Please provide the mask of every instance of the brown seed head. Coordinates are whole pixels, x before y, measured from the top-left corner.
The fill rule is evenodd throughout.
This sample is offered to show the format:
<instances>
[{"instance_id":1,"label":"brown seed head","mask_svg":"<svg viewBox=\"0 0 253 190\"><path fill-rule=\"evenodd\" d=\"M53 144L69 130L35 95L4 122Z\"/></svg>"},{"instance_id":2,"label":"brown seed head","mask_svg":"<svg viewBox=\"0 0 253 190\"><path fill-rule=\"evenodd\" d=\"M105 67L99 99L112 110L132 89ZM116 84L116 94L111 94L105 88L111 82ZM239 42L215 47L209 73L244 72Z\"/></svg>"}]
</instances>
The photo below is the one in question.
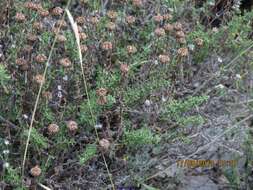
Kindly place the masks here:
<instances>
[{"instance_id":1,"label":"brown seed head","mask_svg":"<svg viewBox=\"0 0 253 190\"><path fill-rule=\"evenodd\" d=\"M113 46L111 42L107 41L105 42L103 42L102 45L102 49L105 50L112 50L113 48Z\"/></svg>"},{"instance_id":2,"label":"brown seed head","mask_svg":"<svg viewBox=\"0 0 253 190\"><path fill-rule=\"evenodd\" d=\"M177 38L178 43L181 44L186 44L186 39L184 38Z\"/></svg>"},{"instance_id":3,"label":"brown seed head","mask_svg":"<svg viewBox=\"0 0 253 190\"><path fill-rule=\"evenodd\" d=\"M99 105L105 105L107 103L107 99L106 96L102 96L98 98L97 103Z\"/></svg>"},{"instance_id":4,"label":"brown seed head","mask_svg":"<svg viewBox=\"0 0 253 190\"><path fill-rule=\"evenodd\" d=\"M38 12L41 17L45 17L49 16L49 11L45 9L39 9Z\"/></svg>"},{"instance_id":5,"label":"brown seed head","mask_svg":"<svg viewBox=\"0 0 253 190\"><path fill-rule=\"evenodd\" d=\"M47 59L47 58L44 54L40 54L35 57L35 61L39 63L44 63Z\"/></svg>"},{"instance_id":6,"label":"brown seed head","mask_svg":"<svg viewBox=\"0 0 253 190\"><path fill-rule=\"evenodd\" d=\"M78 124L74 121L71 120L67 122L67 127L70 132L74 132L77 131L78 128Z\"/></svg>"},{"instance_id":7,"label":"brown seed head","mask_svg":"<svg viewBox=\"0 0 253 190\"><path fill-rule=\"evenodd\" d=\"M19 22L24 22L26 19L25 15L21 13L16 13L15 20Z\"/></svg>"},{"instance_id":8,"label":"brown seed head","mask_svg":"<svg viewBox=\"0 0 253 190\"><path fill-rule=\"evenodd\" d=\"M82 45L80 46L81 50L81 53L86 53L88 51L88 47L86 45Z\"/></svg>"},{"instance_id":9,"label":"brown seed head","mask_svg":"<svg viewBox=\"0 0 253 190\"><path fill-rule=\"evenodd\" d=\"M100 141L99 139L99 144L102 149L106 151L108 151L110 147L110 142L106 139L101 139Z\"/></svg>"},{"instance_id":10,"label":"brown seed head","mask_svg":"<svg viewBox=\"0 0 253 190\"><path fill-rule=\"evenodd\" d=\"M61 28L66 28L67 26L67 24L65 20L58 20L55 24L56 27L60 27L61 25Z\"/></svg>"},{"instance_id":11,"label":"brown seed head","mask_svg":"<svg viewBox=\"0 0 253 190\"><path fill-rule=\"evenodd\" d=\"M180 50L179 48L177 52L179 56L184 57L188 56L189 53L188 48L180 48Z\"/></svg>"},{"instance_id":12,"label":"brown seed head","mask_svg":"<svg viewBox=\"0 0 253 190\"><path fill-rule=\"evenodd\" d=\"M36 35L29 33L27 36L27 38L30 42L34 42L37 41L38 37Z\"/></svg>"},{"instance_id":13,"label":"brown seed head","mask_svg":"<svg viewBox=\"0 0 253 190\"><path fill-rule=\"evenodd\" d=\"M22 66L27 64L28 63L27 60L26 60L23 58L18 58L17 60L16 58L16 63L18 66Z\"/></svg>"},{"instance_id":14,"label":"brown seed head","mask_svg":"<svg viewBox=\"0 0 253 190\"><path fill-rule=\"evenodd\" d=\"M118 15L116 11L111 11L113 10L109 11L108 10L107 15L108 17L113 20L117 18Z\"/></svg>"},{"instance_id":15,"label":"brown seed head","mask_svg":"<svg viewBox=\"0 0 253 190\"><path fill-rule=\"evenodd\" d=\"M59 126L55 124L50 124L47 129L49 134L52 135L58 133L59 129Z\"/></svg>"},{"instance_id":16,"label":"brown seed head","mask_svg":"<svg viewBox=\"0 0 253 190\"><path fill-rule=\"evenodd\" d=\"M137 19L133 16L127 16L126 18L126 22L129 24L134 24L136 20Z\"/></svg>"},{"instance_id":17,"label":"brown seed head","mask_svg":"<svg viewBox=\"0 0 253 190\"><path fill-rule=\"evenodd\" d=\"M85 22L85 17L81 16L78 16L76 19L76 23L80 25L83 25Z\"/></svg>"},{"instance_id":18,"label":"brown seed head","mask_svg":"<svg viewBox=\"0 0 253 190\"><path fill-rule=\"evenodd\" d=\"M80 40L84 40L88 38L87 37L86 33L82 32L79 33Z\"/></svg>"},{"instance_id":19,"label":"brown seed head","mask_svg":"<svg viewBox=\"0 0 253 190\"><path fill-rule=\"evenodd\" d=\"M203 46L204 42L203 39L199 38L197 38L196 37L195 42L198 46Z\"/></svg>"},{"instance_id":20,"label":"brown seed head","mask_svg":"<svg viewBox=\"0 0 253 190\"><path fill-rule=\"evenodd\" d=\"M60 7L55 7L52 11L52 15L54 16L58 16L62 15L63 11L64 10Z\"/></svg>"},{"instance_id":21,"label":"brown seed head","mask_svg":"<svg viewBox=\"0 0 253 190\"><path fill-rule=\"evenodd\" d=\"M70 67L71 66L71 62L69 58L63 58L59 60L59 64L65 67Z\"/></svg>"},{"instance_id":22,"label":"brown seed head","mask_svg":"<svg viewBox=\"0 0 253 190\"><path fill-rule=\"evenodd\" d=\"M168 23L169 24L165 24L164 26L164 30L167 32L172 32L174 28L173 25Z\"/></svg>"},{"instance_id":23,"label":"brown seed head","mask_svg":"<svg viewBox=\"0 0 253 190\"><path fill-rule=\"evenodd\" d=\"M165 14L164 16L163 14L163 19L166 20L170 20L174 17L170 14Z\"/></svg>"},{"instance_id":24,"label":"brown seed head","mask_svg":"<svg viewBox=\"0 0 253 190\"><path fill-rule=\"evenodd\" d=\"M177 22L174 24L174 29L178 31L184 30L183 29L183 27L181 23Z\"/></svg>"},{"instance_id":25,"label":"brown seed head","mask_svg":"<svg viewBox=\"0 0 253 190\"><path fill-rule=\"evenodd\" d=\"M111 31L115 30L116 28L116 24L114 22L110 22L106 24L106 28Z\"/></svg>"},{"instance_id":26,"label":"brown seed head","mask_svg":"<svg viewBox=\"0 0 253 190\"><path fill-rule=\"evenodd\" d=\"M39 84L45 83L44 82L45 80L43 76L44 75L38 74L34 77L34 80Z\"/></svg>"},{"instance_id":27,"label":"brown seed head","mask_svg":"<svg viewBox=\"0 0 253 190\"><path fill-rule=\"evenodd\" d=\"M135 46L129 45L127 47L127 51L129 54L133 54L137 52L137 48Z\"/></svg>"},{"instance_id":28,"label":"brown seed head","mask_svg":"<svg viewBox=\"0 0 253 190\"><path fill-rule=\"evenodd\" d=\"M43 97L49 100L51 100L53 96L52 97L52 93L48 91L44 91L42 94Z\"/></svg>"},{"instance_id":29,"label":"brown seed head","mask_svg":"<svg viewBox=\"0 0 253 190\"><path fill-rule=\"evenodd\" d=\"M185 38L185 33L182 31L177 31L175 35L176 35L176 38Z\"/></svg>"},{"instance_id":30,"label":"brown seed head","mask_svg":"<svg viewBox=\"0 0 253 190\"><path fill-rule=\"evenodd\" d=\"M159 14L155 16L154 15L153 20L156 22L162 22L163 20L163 16Z\"/></svg>"},{"instance_id":31,"label":"brown seed head","mask_svg":"<svg viewBox=\"0 0 253 190\"><path fill-rule=\"evenodd\" d=\"M66 37L63 35L59 35L57 36L57 40L59 43L63 43L67 41Z\"/></svg>"},{"instance_id":32,"label":"brown seed head","mask_svg":"<svg viewBox=\"0 0 253 190\"><path fill-rule=\"evenodd\" d=\"M43 7L39 4L38 4L31 2L26 2L24 5L25 8L36 11L41 8Z\"/></svg>"},{"instance_id":33,"label":"brown seed head","mask_svg":"<svg viewBox=\"0 0 253 190\"><path fill-rule=\"evenodd\" d=\"M40 22L34 22L33 24L33 28L39 31L42 31L43 29L43 24Z\"/></svg>"},{"instance_id":34,"label":"brown seed head","mask_svg":"<svg viewBox=\"0 0 253 190\"><path fill-rule=\"evenodd\" d=\"M90 22L95 25L99 23L99 17L97 16L93 16L90 18Z\"/></svg>"},{"instance_id":35,"label":"brown seed head","mask_svg":"<svg viewBox=\"0 0 253 190\"><path fill-rule=\"evenodd\" d=\"M120 70L124 76L125 75L129 72L129 66L126 64L121 64L120 66Z\"/></svg>"},{"instance_id":36,"label":"brown seed head","mask_svg":"<svg viewBox=\"0 0 253 190\"><path fill-rule=\"evenodd\" d=\"M132 0L132 3L134 6L141 7L143 4L142 0Z\"/></svg>"},{"instance_id":37,"label":"brown seed head","mask_svg":"<svg viewBox=\"0 0 253 190\"><path fill-rule=\"evenodd\" d=\"M96 90L96 94L101 97L102 96L106 96L108 91L106 91L108 90L104 88L100 88Z\"/></svg>"},{"instance_id":38,"label":"brown seed head","mask_svg":"<svg viewBox=\"0 0 253 190\"><path fill-rule=\"evenodd\" d=\"M163 36L165 36L165 30L162 28L156 28L155 30L155 34L160 37Z\"/></svg>"},{"instance_id":39,"label":"brown seed head","mask_svg":"<svg viewBox=\"0 0 253 190\"><path fill-rule=\"evenodd\" d=\"M160 62L163 63L169 63L170 61L170 57L167 55L161 54L163 55L159 55L159 57L158 57Z\"/></svg>"},{"instance_id":40,"label":"brown seed head","mask_svg":"<svg viewBox=\"0 0 253 190\"><path fill-rule=\"evenodd\" d=\"M41 175L41 170L39 166L37 164L35 167L31 168L30 172L33 177L37 177Z\"/></svg>"}]
</instances>

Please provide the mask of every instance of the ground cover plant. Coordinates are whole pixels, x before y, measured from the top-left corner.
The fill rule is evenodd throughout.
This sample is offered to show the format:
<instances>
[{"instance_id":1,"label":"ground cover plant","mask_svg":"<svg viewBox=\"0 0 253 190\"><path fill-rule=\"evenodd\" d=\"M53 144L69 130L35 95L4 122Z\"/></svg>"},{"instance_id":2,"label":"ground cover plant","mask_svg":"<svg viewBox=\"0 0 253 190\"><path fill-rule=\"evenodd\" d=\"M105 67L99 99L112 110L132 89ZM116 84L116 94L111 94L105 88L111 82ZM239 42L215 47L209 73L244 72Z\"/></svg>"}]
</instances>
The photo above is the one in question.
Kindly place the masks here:
<instances>
[{"instance_id":1,"label":"ground cover plant","mask_svg":"<svg viewBox=\"0 0 253 190\"><path fill-rule=\"evenodd\" d=\"M47 189L127 190L212 189L253 189L252 163L252 91L253 80L252 66L253 54L252 25L253 13L251 9L252 1L229 0L225 1L213 0L200 1L196 0L49 0L43 1L7 0L0 2L0 167L0 189L6 190ZM181 160L231 160L236 162L234 166L214 165L207 167L181 167L176 164Z\"/></svg>"}]
</instances>

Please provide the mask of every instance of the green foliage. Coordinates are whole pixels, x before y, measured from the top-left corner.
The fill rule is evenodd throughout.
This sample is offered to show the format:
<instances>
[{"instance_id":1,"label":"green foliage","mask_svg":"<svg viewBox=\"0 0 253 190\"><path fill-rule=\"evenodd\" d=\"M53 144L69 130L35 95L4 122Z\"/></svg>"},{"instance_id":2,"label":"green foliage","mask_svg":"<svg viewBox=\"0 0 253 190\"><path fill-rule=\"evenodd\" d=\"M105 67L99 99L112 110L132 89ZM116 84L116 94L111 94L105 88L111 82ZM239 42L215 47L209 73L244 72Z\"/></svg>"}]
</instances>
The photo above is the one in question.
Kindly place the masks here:
<instances>
[{"instance_id":1,"label":"green foliage","mask_svg":"<svg viewBox=\"0 0 253 190\"><path fill-rule=\"evenodd\" d=\"M83 153L82 152L80 156L79 157L79 161L81 165L82 163L82 165L86 163L86 162L96 156L97 150L96 145L94 144L88 144Z\"/></svg>"},{"instance_id":2,"label":"green foliage","mask_svg":"<svg viewBox=\"0 0 253 190\"><path fill-rule=\"evenodd\" d=\"M2 87L7 84L8 80L9 82L10 77L5 68L3 65L0 65L0 84Z\"/></svg>"},{"instance_id":3,"label":"green foliage","mask_svg":"<svg viewBox=\"0 0 253 190\"><path fill-rule=\"evenodd\" d=\"M47 138L45 137L36 130L38 129L32 128L31 132L30 139L31 144L39 149L42 149L47 148L48 144L47 143ZM25 139L27 139L28 135L28 130L24 130L23 137Z\"/></svg>"},{"instance_id":4,"label":"green foliage","mask_svg":"<svg viewBox=\"0 0 253 190\"><path fill-rule=\"evenodd\" d=\"M126 131L128 130L126 130L124 131L124 135L123 142L128 146L132 147L140 145L146 145L155 144L159 143L161 139L160 139L159 135L157 135L153 134L151 130L145 127L137 130Z\"/></svg>"},{"instance_id":5,"label":"green foliage","mask_svg":"<svg viewBox=\"0 0 253 190\"><path fill-rule=\"evenodd\" d=\"M21 177L17 169L15 167L15 169L11 167L10 167L6 169L4 177L4 180L8 183L16 187L14 188L17 190L21 185ZM19 190L21 190L20 188Z\"/></svg>"},{"instance_id":6,"label":"green foliage","mask_svg":"<svg viewBox=\"0 0 253 190\"><path fill-rule=\"evenodd\" d=\"M183 114L200 105L209 99L209 97L207 96L195 96L193 97L188 97L187 99L183 100L170 100L164 105L164 109L160 116L162 119L166 119L169 118L170 120L174 120L180 124L201 123L203 122L203 119L199 116L195 116L185 117Z\"/></svg>"}]
</instances>

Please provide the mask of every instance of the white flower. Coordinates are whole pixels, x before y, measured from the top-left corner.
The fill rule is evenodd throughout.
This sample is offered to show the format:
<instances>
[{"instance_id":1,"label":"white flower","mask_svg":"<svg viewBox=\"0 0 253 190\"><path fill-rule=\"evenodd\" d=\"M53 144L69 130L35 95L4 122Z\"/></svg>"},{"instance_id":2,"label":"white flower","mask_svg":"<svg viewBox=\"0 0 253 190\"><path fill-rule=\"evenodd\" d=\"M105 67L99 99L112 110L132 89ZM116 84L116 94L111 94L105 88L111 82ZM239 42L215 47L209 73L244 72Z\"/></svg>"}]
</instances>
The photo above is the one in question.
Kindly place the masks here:
<instances>
[{"instance_id":1,"label":"white flower","mask_svg":"<svg viewBox=\"0 0 253 190\"><path fill-rule=\"evenodd\" d=\"M61 91L62 90L62 86L60 85L57 86L58 91Z\"/></svg>"},{"instance_id":2,"label":"white flower","mask_svg":"<svg viewBox=\"0 0 253 190\"><path fill-rule=\"evenodd\" d=\"M239 79L243 79L242 78L240 74L236 74L236 79L241 80Z\"/></svg>"},{"instance_id":3,"label":"white flower","mask_svg":"<svg viewBox=\"0 0 253 190\"><path fill-rule=\"evenodd\" d=\"M195 45L193 44L189 44L188 47L192 52L195 48Z\"/></svg>"},{"instance_id":4,"label":"white flower","mask_svg":"<svg viewBox=\"0 0 253 190\"><path fill-rule=\"evenodd\" d=\"M220 84L215 87L219 89L224 89L226 87L222 84Z\"/></svg>"},{"instance_id":5,"label":"white flower","mask_svg":"<svg viewBox=\"0 0 253 190\"><path fill-rule=\"evenodd\" d=\"M5 162L3 166L5 168L7 168L11 165L7 162Z\"/></svg>"},{"instance_id":6,"label":"white flower","mask_svg":"<svg viewBox=\"0 0 253 190\"><path fill-rule=\"evenodd\" d=\"M63 78L64 81L68 81L68 76L66 74Z\"/></svg>"},{"instance_id":7,"label":"white flower","mask_svg":"<svg viewBox=\"0 0 253 190\"><path fill-rule=\"evenodd\" d=\"M57 94L58 98L62 98L63 96L61 91L57 91L59 92Z\"/></svg>"},{"instance_id":8,"label":"white flower","mask_svg":"<svg viewBox=\"0 0 253 190\"><path fill-rule=\"evenodd\" d=\"M8 150L3 150L3 154L9 154L10 151Z\"/></svg>"},{"instance_id":9,"label":"white flower","mask_svg":"<svg viewBox=\"0 0 253 190\"><path fill-rule=\"evenodd\" d=\"M145 103L144 104L149 107L150 105L151 107L151 101L149 100L145 100Z\"/></svg>"},{"instance_id":10,"label":"white flower","mask_svg":"<svg viewBox=\"0 0 253 190\"><path fill-rule=\"evenodd\" d=\"M10 144L9 140L5 139L4 142L5 145L9 145Z\"/></svg>"},{"instance_id":11,"label":"white flower","mask_svg":"<svg viewBox=\"0 0 253 190\"><path fill-rule=\"evenodd\" d=\"M166 102L167 100L168 99L164 96L162 96L162 102Z\"/></svg>"},{"instance_id":12,"label":"white flower","mask_svg":"<svg viewBox=\"0 0 253 190\"><path fill-rule=\"evenodd\" d=\"M103 127L101 123L99 123L95 125L96 130L97 129L101 129Z\"/></svg>"},{"instance_id":13,"label":"white flower","mask_svg":"<svg viewBox=\"0 0 253 190\"><path fill-rule=\"evenodd\" d=\"M222 58L218 56L217 60L220 64L221 63L223 62Z\"/></svg>"},{"instance_id":14,"label":"white flower","mask_svg":"<svg viewBox=\"0 0 253 190\"><path fill-rule=\"evenodd\" d=\"M155 60L154 63L156 65L158 65L158 60Z\"/></svg>"},{"instance_id":15,"label":"white flower","mask_svg":"<svg viewBox=\"0 0 253 190\"><path fill-rule=\"evenodd\" d=\"M23 114L24 119L28 119L28 115L27 114Z\"/></svg>"}]
</instances>

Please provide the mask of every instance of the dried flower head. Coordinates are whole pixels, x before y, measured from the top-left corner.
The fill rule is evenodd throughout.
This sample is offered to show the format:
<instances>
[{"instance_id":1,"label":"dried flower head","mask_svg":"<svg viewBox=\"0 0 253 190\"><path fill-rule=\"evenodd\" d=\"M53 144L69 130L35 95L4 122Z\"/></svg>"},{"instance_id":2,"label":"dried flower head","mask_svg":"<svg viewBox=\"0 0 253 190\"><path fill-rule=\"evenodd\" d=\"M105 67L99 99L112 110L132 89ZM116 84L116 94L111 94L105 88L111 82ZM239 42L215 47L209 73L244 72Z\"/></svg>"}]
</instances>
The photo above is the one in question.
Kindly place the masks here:
<instances>
[{"instance_id":1,"label":"dried flower head","mask_svg":"<svg viewBox=\"0 0 253 190\"><path fill-rule=\"evenodd\" d=\"M203 46L204 42L204 40L200 38L196 38L195 41L195 43L199 46Z\"/></svg>"},{"instance_id":2,"label":"dried flower head","mask_svg":"<svg viewBox=\"0 0 253 190\"><path fill-rule=\"evenodd\" d=\"M177 38L178 43L182 44L186 44L186 39L184 38Z\"/></svg>"},{"instance_id":3,"label":"dried flower head","mask_svg":"<svg viewBox=\"0 0 253 190\"><path fill-rule=\"evenodd\" d=\"M105 42L103 42L102 45L102 49L105 50L112 50L113 48L113 46L111 42L107 41Z\"/></svg>"},{"instance_id":4,"label":"dried flower head","mask_svg":"<svg viewBox=\"0 0 253 190\"><path fill-rule=\"evenodd\" d=\"M163 20L163 16L159 14L157 16L156 14L153 18L154 21L157 22L162 22Z\"/></svg>"},{"instance_id":5,"label":"dried flower head","mask_svg":"<svg viewBox=\"0 0 253 190\"><path fill-rule=\"evenodd\" d=\"M118 15L116 11L113 11L111 10L107 12L107 16L111 19L113 20L117 18Z\"/></svg>"},{"instance_id":6,"label":"dried flower head","mask_svg":"<svg viewBox=\"0 0 253 190\"><path fill-rule=\"evenodd\" d=\"M54 16L59 16L63 13L63 9L60 7L55 7L54 9L53 7L52 14Z\"/></svg>"},{"instance_id":7,"label":"dried flower head","mask_svg":"<svg viewBox=\"0 0 253 190\"><path fill-rule=\"evenodd\" d=\"M168 32L169 32L173 31L174 27L172 24L167 23L167 24L164 25L164 30Z\"/></svg>"},{"instance_id":8,"label":"dried flower head","mask_svg":"<svg viewBox=\"0 0 253 190\"><path fill-rule=\"evenodd\" d=\"M132 45L128 45L127 47L127 51L129 54L133 54L137 52L137 48L136 47Z\"/></svg>"},{"instance_id":9,"label":"dried flower head","mask_svg":"<svg viewBox=\"0 0 253 190\"><path fill-rule=\"evenodd\" d=\"M181 23L177 22L174 24L174 29L178 31L183 30L183 27Z\"/></svg>"},{"instance_id":10,"label":"dried flower head","mask_svg":"<svg viewBox=\"0 0 253 190\"><path fill-rule=\"evenodd\" d=\"M177 31L175 35L177 39L178 38L185 38L185 33L182 31Z\"/></svg>"},{"instance_id":11,"label":"dried flower head","mask_svg":"<svg viewBox=\"0 0 253 190\"><path fill-rule=\"evenodd\" d=\"M27 60L26 60L23 58L18 58L17 60L16 58L16 63L18 66L22 66L27 64L28 63Z\"/></svg>"},{"instance_id":12,"label":"dried flower head","mask_svg":"<svg viewBox=\"0 0 253 190\"><path fill-rule=\"evenodd\" d=\"M65 67L70 67L71 66L71 62L69 58L63 58L59 60L59 64Z\"/></svg>"},{"instance_id":13,"label":"dried flower head","mask_svg":"<svg viewBox=\"0 0 253 190\"><path fill-rule=\"evenodd\" d=\"M45 17L49 16L49 11L45 9L39 9L38 12L41 17Z\"/></svg>"},{"instance_id":14,"label":"dried flower head","mask_svg":"<svg viewBox=\"0 0 253 190\"><path fill-rule=\"evenodd\" d=\"M128 74L129 70L129 66L126 64L121 64L120 66L120 70L123 75L124 75Z\"/></svg>"},{"instance_id":15,"label":"dried flower head","mask_svg":"<svg viewBox=\"0 0 253 190\"><path fill-rule=\"evenodd\" d=\"M90 18L90 22L95 25L99 23L99 17L97 16L93 16Z\"/></svg>"},{"instance_id":16,"label":"dried flower head","mask_svg":"<svg viewBox=\"0 0 253 190\"><path fill-rule=\"evenodd\" d=\"M58 133L59 129L59 126L56 124L50 124L47 129L48 133L51 135Z\"/></svg>"},{"instance_id":17,"label":"dried flower head","mask_svg":"<svg viewBox=\"0 0 253 190\"><path fill-rule=\"evenodd\" d=\"M32 168L31 168L30 172L33 177L37 177L41 175L41 170L39 166L37 165L35 166Z\"/></svg>"},{"instance_id":18,"label":"dried flower head","mask_svg":"<svg viewBox=\"0 0 253 190\"><path fill-rule=\"evenodd\" d=\"M164 20L170 20L174 17L170 14L164 14L163 17Z\"/></svg>"},{"instance_id":19,"label":"dried flower head","mask_svg":"<svg viewBox=\"0 0 253 190\"><path fill-rule=\"evenodd\" d=\"M106 25L106 27L107 29L112 31L116 29L116 24L113 22L108 22Z\"/></svg>"},{"instance_id":20,"label":"dried flower head","mask_svg":"<svg viewBox=\"0 0 253 190\"><path fill-rule=\"evenodd\" d=\"M43 29L43 24L40 22L34 22L33 24L33 28L39 31L42 31Z\"/></svg>"},{"instance_id":21,"label":"dried flower head","mask_svg":"<svg viewBox=\"0 0 253 190\"><path fill-rule=\"evenodd\" d=\"M31 2L26 2L24 5L25 8L36 11L42 7L40 6L42 5Z\"/></svg>"},{"instance_id":22,"label":"dried flower head","mask_svg":"<svg viewBox=\"0 0 253 190\"><path fill-rule=\"evenodd\" d=\"M16 13L15 20L19 22L24 22L26 19L25 15L22 13Z\"/></svg>"},{"instance_id":23,"label":"dried flower head","mask_svg":"<svg viewBox=\"0 0 253 190\"><path fill-rule=\"evenodd\" d=\"M37 41L38 37L36 35L29 33L27 36L28 41L33 42Z\"/></svg>"},{"instance_id":24,"label":"dried flower head","mask_svg":"<svg viewBox=\"0 0 253 190\"><path fill-rule=\"evenodd\" d=\"M78 125L75 121L71 120L67 122L67 127L70 132L73 132L77 131L78 127Z\"/></svg>"},{"instance_id":25,"label":"dried flower head","mask_svg":"<svg viewBox=\"0 0 253 190\"><path fill-rule=\"evenodd\" d=\"M88 38L87 37L86 33L82 32L79 33L80 40L84 40Z\"/></svg>"},{"instance_id":26,"label":"dried flower head","mask_svg":"<svg viewBox=\"0 0 253 190\"><path fill-rule=\"evenodd\" d=\"M34 77L34 80L39 84L45 83L44 82L45 80L43 76L44 75L38 74Z\"/></svg>"},{"instance_id":27,"label":"dried flower head","mask_svg":"<svg viewBox=\"0 0 253 190\"><path fill-rule=\"evenodd\" d=\"M47 58L44 54L40 54L35 57L35 61L39 63L44 63L47 59Z\"/></svg>"},{"instance_id":28,"label":"dried flower head","mask_svg":"<svg viewBox=\"0 0 253 190\"><path fill-rule=\"evenodd\" d=\"M81 50L81 53L86 53L88 51L88 47L86 45L82 45L80 46Z\"/></svg>"},{"instance_id":29,"label":"dried flower head","mask_svg":"<svg viewBox=\"0 0 253 190\"><path fill-rule=\"evenodd\" d=\"M186 47L178 49L178 50L177 52L179 56L184 57L188 56L189 53L188 48L184 48Z\"/></svg>"},{"instance_id":30,"label":"dried flower head","mask_svg":"<svg viewBox=\"0 0 253 190\"><path fill-rule=\"evenodd\" d=\"M78 16L76 19L76 23L80 25L83 25L85 22L85 17L81 16Z\"/></svg>"},{"instance_id":31,"label":"dried flower head","mask_svg":"<svg viewBox=\"0 0 253 190\"><path fill-rule=\"evenodd\" d=\"M101 148L105 151L108 151L110 147L111 144L110 143L107 139L101 139L100 141L99 139L99 144Z\"/></svg>"},{"instance_id":32,"label":"dried flower head","mask_svg":"<svg viewBox=\"0 0 253 190\"><path fill-rule=\"evenodd\" d=\"M132 3L134 6L141 7L143 4L142 0L132 0Z\"/></svg>"},{"instance_id":33,"label":"dried flower head","mask_svg":"<svg viewBox=\"0 0 253 190\"><path fill-rule=\"evenodd\" d=\"M59 43L63 43L67 41L66 37L63 35L59 35L57 36L57 40Z\"/></svg>"},{"instance_id":34,"label":"dried flower head","mask_svg":"<svg viewBox=\"0 0 253 190\"><path fill-rule=\"evenodd\" d=\"M156 28L155 30L155 34L160 37L163 36L165 36L165 30L162 28Z\"/></svg>"},{"instance_id":35,"label":"dried flower head","mask_svg":"<svg viewBox=\"0 0 253 190\"><path fill-rule=\"evenodd\" d=\"M160 56L158 57L160 62L162 63L166 63L170 62L170 57L168 55L160 54L162 55L158 55Z\"/></svg>"},{"instance_id":36,"label":"dried flower head","mask_svg":"<svg viewBox=\"0 0 253 190\"><path fill-rule=\"evenodd\" d=\"M97 101L97 104L100 105L105 105L107 103L107 99L106 96L100 96Z\"/></svg>"},{"instance_id":37,"label":"dried flower head","mask_svg":"<svg viewBox=\"0 0 253 190\"><path fill-rule=\"evenodd\" d=\"M100 88L96 90L96 94L101 97L102 96L106 96L108 91L106 91L108 90L104 88Z\"/></svg>"},{"instance_id":38,"label":"dried flower head","mask_svg":"<svg viewBox=\"0 0 253 190\"><path fill-rule=\"evenodd\" d=\"M55 24L56 27L66 28L67 26L67 24L65 20L58 20Z\"/></svg>"},{"instance_id":39,"label":"dried flower head","mask_svg":"<svg viewBox=\"0 0 253 190\"><path fill-rule=\"evenodd\" d=\"M42 94L42 96L48 100L51 100L53 96L52 97L52 93L48 91L44 91Z\"/></svg>"},{"instance_id":40,"label":"dried flower head","mask_svg":"<svg viewBox=\"0 0 253 190\"><path fill-rule=\"evenodd\" d=\"M126 18L126 22L129 24L134 24L136 20L137 19L133 16L127 16Z\"/></svg>"}]
</instances>

